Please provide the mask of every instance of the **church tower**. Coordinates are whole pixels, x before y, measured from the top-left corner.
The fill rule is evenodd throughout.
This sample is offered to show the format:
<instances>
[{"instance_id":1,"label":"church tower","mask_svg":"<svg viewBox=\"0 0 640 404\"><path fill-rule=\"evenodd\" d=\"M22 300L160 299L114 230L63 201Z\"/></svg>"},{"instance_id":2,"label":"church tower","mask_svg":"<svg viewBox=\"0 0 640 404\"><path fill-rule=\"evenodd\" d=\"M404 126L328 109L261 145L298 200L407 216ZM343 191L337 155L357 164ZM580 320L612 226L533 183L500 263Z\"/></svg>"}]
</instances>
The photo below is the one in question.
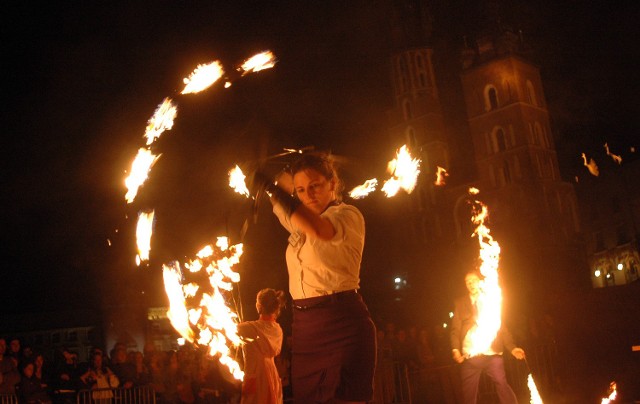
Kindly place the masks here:
<instances>
[{"instance_id":1,"label":"church tower","mask_svg":"<svg viewBox=\"0 0 640 404\"><path fill-rule=\"evenodd\" d=\"M577 203L573 185L561 179L549 115L539 68L528 60L522 36L515 33L500 20L498 3L490 0L484 3L486 10L484 25L473 48L468 47L462 51L463 70L461 78L470 132L474 146L479 188L490 209L493 226L511 246L511 251L521 252L515 263L526 262L541 274L548 271L550 282L571 265L571 250L575 247L579 230Z\"/></svg>"}]
</instances>

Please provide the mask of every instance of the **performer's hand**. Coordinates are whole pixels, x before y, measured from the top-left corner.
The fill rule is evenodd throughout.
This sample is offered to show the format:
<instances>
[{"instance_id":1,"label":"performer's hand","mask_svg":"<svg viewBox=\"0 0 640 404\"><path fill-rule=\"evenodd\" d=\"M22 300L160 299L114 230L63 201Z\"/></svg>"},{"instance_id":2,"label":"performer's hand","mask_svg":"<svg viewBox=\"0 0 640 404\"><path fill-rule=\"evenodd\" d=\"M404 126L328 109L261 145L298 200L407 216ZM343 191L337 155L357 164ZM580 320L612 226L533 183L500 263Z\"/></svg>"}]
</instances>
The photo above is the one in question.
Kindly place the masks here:
<instances>
[{"instance_id":1,"label":"performer's hand","mask_svg":"<svg viewBox=\"0 0 640 404\"><path fill-rule=\"evenodd\" d=\"M283 170L276 175L276 182L277 186L281 187L284 191L291 195L293 194L294 188L293 183L293 179L291 175L288 171Z\"/></svg>"},{"instance_id":2,"label":"performer's hand","mask_svg":"<svg viewBox=\"0 0 640 404\"><path fill-rule=\"evenodd\" d=\"M522 348L516 347L511 352L512 355L516 358L520 360L526 359L525 358L525 352Z\"/></svg>"},{"instance_id":3,"label":"performer's hand","mask_svg":"<svg viewBox=\"0 0 640 404\"><path fill-rule=\"evenodd\" d=\"M452 351L453 359L455 362L460 364L461 363L464 361L464 355L463 357L459 350L455 349Z\"/></svg>"},{"instance_id":4,"label":"performer's hand","mask_svg":"<svg viewBox=\"0 0 640 404\"><path fill-rule=\"evenodd\" d=\"M273 186L273 180L268 176L264 173L258 170L253 175L248 182L248 187L251 194L255 196L260 192L266 189L270 186Z\"/></svg>"}]
</instances>

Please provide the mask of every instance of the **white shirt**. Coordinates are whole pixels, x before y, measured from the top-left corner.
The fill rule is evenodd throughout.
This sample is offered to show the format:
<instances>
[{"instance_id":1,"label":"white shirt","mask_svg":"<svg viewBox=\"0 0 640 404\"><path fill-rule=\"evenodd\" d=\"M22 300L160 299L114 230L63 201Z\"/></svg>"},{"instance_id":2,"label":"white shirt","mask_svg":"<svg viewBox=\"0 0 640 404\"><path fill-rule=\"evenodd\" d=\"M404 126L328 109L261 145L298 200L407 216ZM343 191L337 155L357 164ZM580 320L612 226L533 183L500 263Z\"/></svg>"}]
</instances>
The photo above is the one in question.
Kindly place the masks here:
<instances>
[{"instance_id":1,"label":"white shirt","mask_svg":"<svg viewBox=\"0 0 640 404\"><path fill-rule=\"evenodd\" d=\"M359 288L359 275L365 236L365 226L364 219L360 211L354 206L341 203L327 208L320 216L330 220L335 230L335 234L333 238L327 241L309 238L293 226L280 205L275 204L273 210L283 226L290 232L289 243L286 253L286 259L289 275L289 290L293 299L302 299L335 293Z\"/></svg>"}]
</instances>

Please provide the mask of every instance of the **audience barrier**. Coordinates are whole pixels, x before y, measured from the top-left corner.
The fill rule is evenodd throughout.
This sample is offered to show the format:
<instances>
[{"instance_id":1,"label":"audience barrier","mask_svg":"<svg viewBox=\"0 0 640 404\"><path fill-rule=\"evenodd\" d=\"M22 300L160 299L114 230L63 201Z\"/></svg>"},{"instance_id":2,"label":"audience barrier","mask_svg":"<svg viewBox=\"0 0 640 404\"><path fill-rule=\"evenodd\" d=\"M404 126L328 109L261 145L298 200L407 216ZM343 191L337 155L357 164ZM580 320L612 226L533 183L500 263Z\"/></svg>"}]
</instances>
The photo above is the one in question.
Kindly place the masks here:
<instances>
[{"instance_id":1,"label":"audience barrier","mask_svg":"<svg viewBox=\"0 0 640 404\"><path fill-rule=\"evenodd\" d=\"M76 395L76 403L79 404L156 404L156 397L154 389L149 386L139 386L130 388L114 388L92 389L78 391Z\"/></svg>"}]
</instances>

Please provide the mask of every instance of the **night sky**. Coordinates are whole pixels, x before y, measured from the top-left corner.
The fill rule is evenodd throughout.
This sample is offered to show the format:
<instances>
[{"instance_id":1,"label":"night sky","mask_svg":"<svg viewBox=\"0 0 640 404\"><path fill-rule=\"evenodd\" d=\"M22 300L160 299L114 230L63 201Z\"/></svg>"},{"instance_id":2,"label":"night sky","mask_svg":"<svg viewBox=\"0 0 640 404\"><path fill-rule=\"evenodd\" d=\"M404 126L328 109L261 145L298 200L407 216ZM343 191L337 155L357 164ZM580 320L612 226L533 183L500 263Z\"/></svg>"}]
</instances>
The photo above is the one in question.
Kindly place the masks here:
<instances>
[{"instance_id":1,"label":"night sky","mask_svg":"<svg viewBox=\"0 0 640 404\"><path fill-rule=\"evenodd\" d=\"M52 2L37 7L26 2L2 7L3 113L2 126L2 290L0 304L8 312L38 311L68 307L96 307L106 301L132 299L120 284L130 281L133 292L152 296L162 290L157 281L161 262L187 256L219 234L237 237L251 206L226 186L226 172L235 164L282 151L282 147L316 146L343 156L352 184L382 173L398 145L387 139L385 113L393 105L388 61L392 46L386 1L329 1L219 2ZM630 158L630 146L638 147L639 122L637 43L639 12L631 1L624 6L601 0L589 2L513 2L506 13L536 52L532 55L540 68L552 117L563 176L569 180L584 173L580 152L603 155L602 143L608 142L613 151ZM126 205L123 179L138 148L143 146L144 127L159 103L167 96L174 98L179 110L174 129L165 133L155 147L163 154L133 205ZM199 95L179 96L183 80L198 64L220 59L228 71L248 57L269 48L279 59L274 69L237 79L229 90L218 84ZM461 0L432 2L435 38L443 60L456 60L455 49L479 26L477 4ZM133 235L137 211L155 207L157 237L149 267L135 269ZM255 254L248 261L265 267L282 264L286 235L268 230L273 219L264 214L243 240L248 243L272 235L274 253ZM254 268L243 275L248 285L286 287L286 273Z\"/></svg>"}]
</instances>

